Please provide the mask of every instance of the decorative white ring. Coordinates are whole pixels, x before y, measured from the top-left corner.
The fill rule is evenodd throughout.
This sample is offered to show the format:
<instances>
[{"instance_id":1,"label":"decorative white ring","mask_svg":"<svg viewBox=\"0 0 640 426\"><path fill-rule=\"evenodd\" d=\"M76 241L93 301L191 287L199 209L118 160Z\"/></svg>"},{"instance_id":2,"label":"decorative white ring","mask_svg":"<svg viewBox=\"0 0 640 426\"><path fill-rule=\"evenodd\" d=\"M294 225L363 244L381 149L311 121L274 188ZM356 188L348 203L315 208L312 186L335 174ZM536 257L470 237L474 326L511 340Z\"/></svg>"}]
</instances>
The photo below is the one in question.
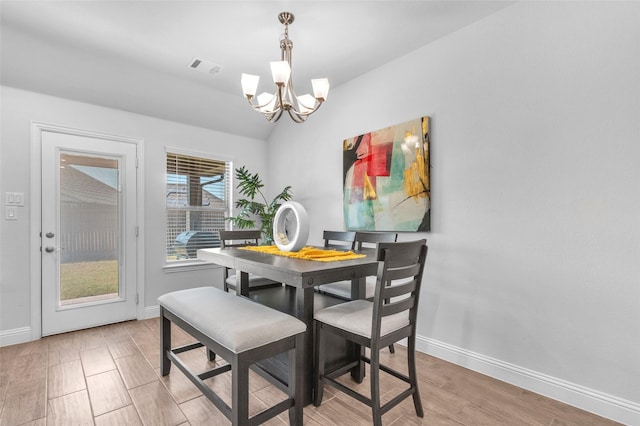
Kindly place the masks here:
<instances>
[{"instance_id":1,"label":"decorative white ring","mask_svg":"<svg viewBox=\"0 0 640 426\"><path fill-rule=\"evenodd\" d=\"M309 231L309 224L307 212L301 204L293 201L288 201L280 206L275 216L273 224L273 234L275 243L280 251L299 251L307 242ZM295 220L290 220L292 213Z\"/></svg>"}]
</instances>

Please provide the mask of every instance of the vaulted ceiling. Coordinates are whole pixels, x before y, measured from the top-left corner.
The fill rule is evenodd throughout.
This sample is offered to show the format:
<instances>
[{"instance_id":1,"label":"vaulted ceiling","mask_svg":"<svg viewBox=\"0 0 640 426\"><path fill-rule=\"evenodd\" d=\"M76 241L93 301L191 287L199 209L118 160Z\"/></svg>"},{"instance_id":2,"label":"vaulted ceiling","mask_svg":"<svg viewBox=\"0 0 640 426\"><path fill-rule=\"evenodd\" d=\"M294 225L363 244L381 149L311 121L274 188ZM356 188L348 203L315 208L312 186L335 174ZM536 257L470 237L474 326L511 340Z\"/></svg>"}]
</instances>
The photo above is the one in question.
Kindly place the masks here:
<instances>
[{"instance_id":1,"label":"vaulted ceiling","mask_svg":"<svg viewBox=\"0 0 640 426\"><path fill-rule=\"evenodd\" d=\"M267 139L274 125L249 108L241 93L240 76L243 72L261 75L259 91L273 91L268 62L279 59L279 38L284 30L277 17L280 12L289 11L295 15L295 21L288 29L293 44L293 83L298 93L311 92L310 78L328 77L333 89L373 69L500 10L513 2L502 1L307 1L303 0L291 1L125 1L43 1L1 0L0 5L1 31L1 83L6 85L259 139ZM195 57L221 66L218 73L200 72L189 67ZM325 107L330 106L331 90Z\"/></svg>"}]
</instances>

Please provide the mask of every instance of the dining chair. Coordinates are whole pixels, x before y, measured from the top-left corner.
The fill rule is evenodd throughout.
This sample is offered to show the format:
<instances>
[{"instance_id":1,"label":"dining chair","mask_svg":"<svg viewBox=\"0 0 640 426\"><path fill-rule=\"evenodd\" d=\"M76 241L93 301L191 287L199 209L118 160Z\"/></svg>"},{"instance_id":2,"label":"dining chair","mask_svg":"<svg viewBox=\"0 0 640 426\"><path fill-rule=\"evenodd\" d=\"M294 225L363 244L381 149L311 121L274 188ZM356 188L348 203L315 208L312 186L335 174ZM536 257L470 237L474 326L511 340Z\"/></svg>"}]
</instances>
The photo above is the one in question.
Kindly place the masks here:
<instances>
[{"instance_id":1,"label":"dining chair","mask_svg":"<svg viewBox=\"0 0 640 426\"><path fill-rule=\"evenodd\" d=\"M382 242L396 242L398 234L390 232L368 232L356 231L354 237L354 244L352 248L356 250L361 250L364 248L375 248L377 243ZM326 284L319 286L319 291L346 300L352 300L351 295L351 281L346 280L333 283ZM375 276L366 277L366 285L365 298L371 300L374 295L376 280ZM326 247L326 238L325 245Z\"/></svg>"},{"instance_id":2,"label":"dining chair","mask_svg":"<svg viewBox=\"0 0 640 426\"><path fill-rule=\"evenodd\" d=\"M415 353L416 329L418 304L427 251L426 239L419 241L379 243L377 257L379 263L377 272L375 293L373 301L358 299L319 310L314 315L315 341L314 346L314 406L320 406L323 398L324 385L327 384L369 406L372 411L373 425L382 426L382 415L408 397L412 396L417 417L424 417L418 386ZM328 334L338 335L357 344L370 349L370 357L366 357L363 350L361 358L345 366L340 366L330 371L325 370L325 340ZM380 349L407 338L407 374L380 363ZM360 361L370 364L370 397L365 396L347 385L337 381L339 377L350 372ZM380 370L410 385L382 406L380 401Z\"/></svg>"},{"instance_id":3,"label":"dining chair","mask_svg":"<svg viewBox=\"0 0 640 426\"><path fill-rule=\"evenodd\" d=\"M324 230L323 232L324 248L328 249L347 250L353 250L355 246L355 231L338 231ZM325 285L313 287L317 293L326 294L322 289ZM338 298L342 300L347 300L342 297Z\"/></svg>"},{"instance_id":4,"label":"dining chair","mask_svg":"<svg viewBox=\"0 0 640 426\"><path fill-rule=\"evenodd\" d=\"M396 242L398 234L389 232L372 232L356 231L354 235L354 244L352 248L359 250L366 248L375 248L377 243L382 242ZM351 293L352 282L348 280L344 280L319 286L318 291L322 293L337 297L344 300L352 300ZM375 276L369 276L365 278L365 299L372 300L374 295L377 277ZM391 353L395 353L394 345L390 345L389 349Z\"/></svg>"},{"instance_id":5,"label":"dining chair","mask_svg":"<svg viewBox=\"0 0 640 426\"><path fill-rule=\"evenodd\" d=\"M258 245L261 235L261 230L235 230L231 231L221 230L219 232L222 248L235 247L241 247L249 245ZM253 274L249 274L249 289L252 290L283 286L278 282ZM230 274L230 268L225 267L223 271L223 279L224 291L235 290L238 284L239 273Z\"/></svg>"},{"instance_id":6,"label":"dining chair","mask_svg":"<svg viewBox=\"0 0 640 426\"><path fill-rule=\"evenodd\" d=\"M355 249L355 241L356 231L337 231L325 230L323 232L324 248L328 249L351 250ZM323 287L330 284L327 284L315 287L315 291L324 294ZM345 300L349 300L351 299L340 296L339 298ZM350 295L350 286L349 288L349 297ZM329 292L325 293L329 295Z\"/></svg>"},{"instance_id":7,"label":"dining chair","mask_svg":"<svg viewBox=\"0 0 640 426\"><path fill-rule=\"evenodd\" d=\"M356 232L352 231L334 231L326 230L323 231L324 247L327 248L353 250L355 246L355 240Z\"/></svg>"}]
</instances>

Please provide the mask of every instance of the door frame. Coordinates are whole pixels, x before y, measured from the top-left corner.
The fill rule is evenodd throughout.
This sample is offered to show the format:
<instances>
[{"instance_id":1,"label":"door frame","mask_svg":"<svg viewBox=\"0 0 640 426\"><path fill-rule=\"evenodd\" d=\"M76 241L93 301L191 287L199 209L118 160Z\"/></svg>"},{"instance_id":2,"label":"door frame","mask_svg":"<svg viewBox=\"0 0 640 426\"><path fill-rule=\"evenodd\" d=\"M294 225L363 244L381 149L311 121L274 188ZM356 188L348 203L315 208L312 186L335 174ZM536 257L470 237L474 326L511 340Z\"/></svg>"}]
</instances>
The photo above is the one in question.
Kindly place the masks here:
<instances>
[{"instance_id":1,"label":"door frame","mask_svg":"<svg viewBox=\"0 0 640 426\"><path fill-rule=\"evenodd\" d=\"M30 254L31 252L29 276L31 294L30 299L31 339L36 340L42 337L42 291L41 238L42 210L41 193L42 189L41 152L42 132L50 132L95 138L135 144L137 153L136 189L137 193L136 206L137 210L136 219L138 228L136 256L137 269L136 276L136 290L139 302L136 307L136 314L138 319L144 319L144 292L145 288L144 261L144 168L142 159L144 158L144 140L141 139L78 129L31 121L31 182L30 186L31 194L30 198L31 206L30 229Z\"/></svg>"}]
</instances>

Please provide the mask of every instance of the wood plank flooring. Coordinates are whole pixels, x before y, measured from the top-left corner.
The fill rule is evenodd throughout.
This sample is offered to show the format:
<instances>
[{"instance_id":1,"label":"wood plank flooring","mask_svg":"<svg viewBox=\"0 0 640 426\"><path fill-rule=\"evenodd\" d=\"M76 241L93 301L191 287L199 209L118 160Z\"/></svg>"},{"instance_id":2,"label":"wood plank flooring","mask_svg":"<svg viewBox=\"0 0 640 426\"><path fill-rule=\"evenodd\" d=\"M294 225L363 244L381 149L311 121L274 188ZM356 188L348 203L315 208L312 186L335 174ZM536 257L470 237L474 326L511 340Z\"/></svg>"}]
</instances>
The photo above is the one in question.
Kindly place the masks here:
<instances>
[{"instance_id":1,"label":"wood plank flooring","mask_svg":"<svg viewBox=\"0 0 640 426\"><path fill-rule=\"evenodd\" d=\"M159 376L159 319L133 321L48 337L33 342L0 348L0 426L24 425L228 425L228 421L177 368L172 368L170 376ZM417 354L421 397L425 411L424 419L417 418L410 398L383 416L384 425L615 425L611 421L424 354ZM304 425L371 425L369 408L327 386L321 407L305 406ZM252 373L250 387L250 410L253 414L284 398L283 394L257 375ZM183 354L182 358L193 370L203 370L210 364L203 349ZM206 380L230 405L230 381L229 374ZM405 348L396 345L396 354L383 351L384 362L402 369L406 355ZM390 399L402 384L392 377L383 375L381 381L382 394ZM176 328L173 340L174 346L190 343L193 338ZM266 424L273 425L287 425L287 415L281 415ZM363 393L368 393L367 379L358 386Z\"/></svg>"}]
</instances>

